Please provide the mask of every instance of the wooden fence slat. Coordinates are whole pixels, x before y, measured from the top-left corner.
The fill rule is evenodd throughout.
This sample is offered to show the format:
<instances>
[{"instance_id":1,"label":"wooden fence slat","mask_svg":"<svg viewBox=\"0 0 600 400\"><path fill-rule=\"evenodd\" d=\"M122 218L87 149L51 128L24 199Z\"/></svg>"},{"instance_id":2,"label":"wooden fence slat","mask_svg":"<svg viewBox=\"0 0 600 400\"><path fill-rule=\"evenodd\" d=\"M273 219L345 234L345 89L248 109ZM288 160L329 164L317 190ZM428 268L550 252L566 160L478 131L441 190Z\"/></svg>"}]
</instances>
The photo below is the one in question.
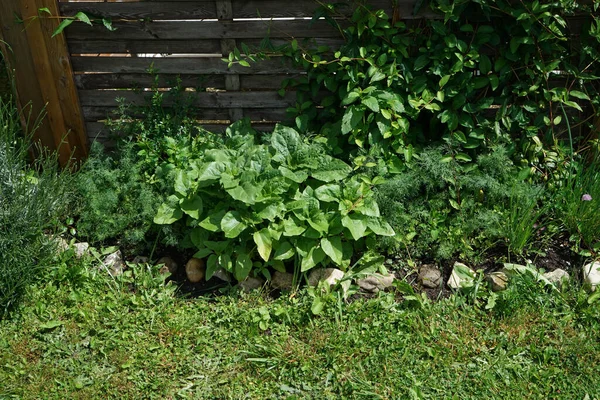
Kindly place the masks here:
<instances>
[{"instance_id":1,"label":"wooden fence slat","mask_svg":"<svg viewBox=\"0 0 600 400\"><path fill-rule=\"evenodd\" d=\"M8 67L13 71L16 81L17 103L21 116L23 126L28 126L25 116L29 115L34 119L44 110L45 104L40 86L34 78L36 74L28 38L23 32L23 26L15 22L14 15L22 15L19 3L15 1L0 1L0 38L4 42L0 43L3 48ZM34 133L33 139L45 147L53 149L55 145L52 129L46 118Z\"/></svg>"},{"instance_id":2,"label":"wooden fence slat","mask_svg":"<svg viewBox=\"0 0 600 400\"><path fill-rule=\"evenodd\" d=\"M87 40L71 39L69 42L69 49L72 54L87 54L110 53L122 54L129 53L174 54L172 53L185 54L222 54L222 51L219 39L196 40L190 41L180 40ZM338 48L345 42L340 38L310 38L306 39L309 46L330 46L334 48ZM248 45L254 47L258 47L263 39L244 39L243 42ZM283 39L272 39L271 44L276 47L289 43L289 40Z\"/></svg>"},{"instance_id":3,"label":"wooden fence slat","mask_svg":"<svg viewBox=\"0 0 600 400\"><path fill-rule=\"evenodd\" d=\"M199 108L281 108L286 107L294 103L296 98L295 92L287 92L283 98L276 91L260 91L258 92L205 92L195 93L192 105ZM80 90L80 97L82 106L115 106L117 97L125 99L126 102L137 105L141 105L145 104L145 97L143 93L136 93L132 91L104 90ZM165 100L165 107L173 103L168 99Z\"/></svg>"},{"instance_id":4,"label":"wooden fence slat","mask_svg":"<svg viewBox=\"0 0 600 400\"><path fill-rule=\"evenodd\" d=\"M161 74L187 74L191 75L224 74L284 74L294 70L284 64L281 60L276 59L253 64L250 68L234 65L230 68L219 58L196 57L140 57L136 58L130 57L72 57L73 68L77 72L131 73L144 74L151 68Z\"/></svg>"},{"instance_id":5,"label":"wooden fence slat","mask_svg":"<svg viewBox=\"0 0 600 400\"><path fill-rule=\"evenodd\" d=\"M149 18L153 20L198 19L207 19L216 18L215 0L168 1L153 1L116 3L89 2L61 3L60 10L63 15L73 15L80 11L93 15L118 19L126 19L137 20ZM232 0L232 18L283 18L287 17L302 18L312 17L320 4L314 0L298 0L286 2L282 4L281 0ZM398 5L398 12L404 18L413 18L414 0L399 0ZM389 0L369 0L368 5L373 9L383 9L391 16L393 3ZM353 10L351 1L324 1L324 3L336 3L342 5L337 8L336 13L342 16L350 16ZM419 12L415 18L430 17L434 16L430 9L423 7L424 10Z\"/></svg>"},{"instance_id":6,"label":"wooden fence slat","mask_svg":"<svg viewBox=\"0 0 600 400\"><path fill-rule=\"evenodd\" d=\"M340 31L323 21L319 21L311 26L308 20L292 20L288 21L276 20L266 20L264 21L169 21L147 22L142 21L130 22L114 22L115 31L109 31L104 27L97 24L92 26L80 23L73 24L65 30L69 41L76 39L81 40L161 40L170 39L185 40L208 39L261 39L267 36L274 38L289 38L294 37L298 38L313 37L340 37Z\"/></svg>"},{"instance_id":7,"label":"wooden fence slat","mask_svg":"<svg viewBox=\"0 0 600 400\"><path fill-rule=\"evenodd\" d=\"M286 118L286 108L257 109L248 108L243 110L244 116L256 121L280 121ZM115 119L118 115L114 113L119 109L114 106L110 107L102 106L82 106L85 121L91 122L109 119ZM195 108L188 111L189 115L198 119L214 121L217 120L231 120L227 109ZM136 118L144 116L137 112L132 112L127 115ZM169 107L165 107L165 111L170 111Z\"/></svg>"},{"instance_id":8,"label":"wooden fence slat","mask_svg":"<svg viewBox=\"0 0 600 400\"><path fill-rule=\"evenodd\" d=\"M170 88L175 87L179 77L179 83L182 88L202 88L225 89L225 85L224 81L220 75L193 75L161 74L156 77L149 74L129 74L95 73L93 74L77 74L74 78L78 89L114 89L131 88L135 89L156 87L157 88ZM240 75L240 82L241 89L260 90L275 90L280 89L283 79L298 78L302 74L285 74L283 75Z\"/></svg>"},{"instance_id":9,"label":"wooden fence slat","mask_svg":"<svg viewBox=\"0 0 600 400\"><path fill-rule=\"evenodd\" d=\"M115 19L125 19L140 20L149 18L155 20L200 19L212 19L216 18L215 0L196 1L173 1L151 2L111 3L61 3L59 7L62 15L69 16L75 15L78 12L83 12L93 16L104 17Z\"/></svg>"},{"instance_id":10,"label":"wooden fence slat","mask_svg":"<svg viewBox=\"0 0 600 400\"><path fill-rule=\"evenodd\" d=\"M78 54L115 53L119 54L128 53L141 53L162 54L179 53L192 54L196 53L213 54L221 54L220 40L216 39L198 40L189 41L181 40L94 40L87 39L85 40L69 39L69 49L72 54Z\"/></svg>"},{"instance_id":11,"label":"wooden fence slat","mask_svg":"<svg viewBox=\"0 0 600 400\"><path fill-rule=\"evenodd\" d=\"M53 15L57 14L57 0L10 0L11 3L20 3L20 11L16 10L25 22L25 26L20 26L21 33L27 37L29 56L24 60L18 60L20 69L22 61L33 63L34 74L28 77L23 81L17 81L17 87L38 85L40 89L39 96L45 104L47 127L40 135L52 137L53 142L52 150L57 150L60 163L65 166L73 159L83 159L87 154L87 138L76 89L72 76L72 70L69 60L69 55L64 36L50 37L60 22L56 19L44 18L38 18L38 10L42 8L46 9ZM30 99L20 97L20 101L29 101ZM15 16L12 14L8 17L15 20ZM33 108L32 112L42 112Z\"/></svg>"},{"instance_id":12,"label":"wooden fence slat","mask_svg":"<svg viewBox=\"0 0 600 400\"><path fill-rule=\"evenodd\" d=\"M217 14L220 21L232 21L233 17L232 0L216 0ZM239 91L241 86L240 83L240 76L237 74L229 74L225 76L225 88L229 91ZM223 57L228 57L228 55L236 49L236 39L221 39L221 50ZM230 109L229 112L230 120L236 121L243 118L243 110L238 108L236 109Z\"/></svg>"}]
</instances>

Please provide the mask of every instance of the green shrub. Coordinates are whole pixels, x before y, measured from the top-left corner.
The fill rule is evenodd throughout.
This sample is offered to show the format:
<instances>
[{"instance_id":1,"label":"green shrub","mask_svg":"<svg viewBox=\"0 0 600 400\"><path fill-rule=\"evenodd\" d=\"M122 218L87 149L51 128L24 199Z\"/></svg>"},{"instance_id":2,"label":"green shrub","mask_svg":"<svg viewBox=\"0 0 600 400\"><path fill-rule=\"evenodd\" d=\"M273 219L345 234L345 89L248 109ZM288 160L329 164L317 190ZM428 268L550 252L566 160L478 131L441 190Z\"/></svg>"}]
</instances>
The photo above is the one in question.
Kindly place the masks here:
<instances>
[{"instance_id":1,"label":"green shrub","mask_svg":"<svg viewBox=\"0 0 600 400\"><path fill-rule=\"evenodd\" d=\"M28 286L53 256L56 245L44 235L45 231L57 226L58 222L63 219L68 212L72 194L71 190L72 178L69 172L59 173L55 155L47 154L38 149L41 155L35 163L29 165L28 158L31 135L22 135L19 115L12 103L0 100L0 292L0 319L18 304Z\"/></svg>"},{"instance_id":2,"label":"green shrub","mask_svg":"<svg viewBox=\"0 0 600 400\"><path fill-rule=\"evenodd\" d=\"M173 192L161 206L154 222L165 225L177 223L186 226L189 232L188 243L199 249L195 257L207 258L207 279L220 267L232 272L238 281L244 279L253 271L270 277L269 267L282 271L289 269L304 272L319 265L335 265L344 269L348 269L355 251L366 249L368 238L377 235L394 235L391 227L381 219L372 188L381 179L358 175L352 176L352 168L342 161L329 156L321 144L303 140L295 130L278 125L270 136L261 141L246 121L240 121L229 128L223 144L215 147L208 137L206 147L184 165L177 167L169 162L159 168L169 170L167 181L174 181Z\"/></svg>"},{"instance_id":3,"label":"green shrub","mask_svg":"<svg viewBox=\"0 0 600 400\"><path fill-rule=\"evenodd\" d=\"M537 191L528 184L518 179L518 168L510 161L509 154L503 146L495 148L487 154L480 155L471 167L465 168L457 161L443 156L449 150L439 147L426 148L407 172L393 176L376 189L378 202L383 216L390 222L397 234L393 240L382 239L379 246L390 251L407 251L410 256L449 259L458 255L469 258L476 256L500 241L505 241L507 237L507 218L511 211L510 200L514 195L524 199Z\"/></svg>"},{"instance_id":4,"label":"green shrub","mask_svg":"<svg viewBox=\"0 0 600 400\"><path fill-rule=\"evenodd\" d=\"M77 174L76 185L79 195L77 215L78 219L77 223L78 235L82 238L95 243L114 242L132 251L141 251L150 249L160 230L151 222L163 198L159 186L154 186L149 183L136 154L136 148L131 144L123 143L118 151L111 153L105 152L101 144L94 141L88 160ZM177 245L177 240L168 229L164 229L163 243Z\"/></svg>"}]
</instances>

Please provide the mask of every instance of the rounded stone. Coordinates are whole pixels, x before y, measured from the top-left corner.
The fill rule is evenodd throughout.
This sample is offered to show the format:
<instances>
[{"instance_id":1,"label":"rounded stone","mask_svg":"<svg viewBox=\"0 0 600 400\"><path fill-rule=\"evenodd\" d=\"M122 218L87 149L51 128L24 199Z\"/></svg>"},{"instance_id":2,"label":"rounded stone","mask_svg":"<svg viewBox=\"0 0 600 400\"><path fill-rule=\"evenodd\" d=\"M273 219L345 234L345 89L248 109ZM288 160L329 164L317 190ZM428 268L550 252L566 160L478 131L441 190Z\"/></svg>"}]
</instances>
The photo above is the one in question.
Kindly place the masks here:
<instances>
[{"instance_id":1,"label":"rounded stone","mask_svg":"<svg viewBox=\"0 0 600 400\"><path fill-rule=\"evenodd\" d=\"M186 275L189 281L193 283L199 282L204 279L206 270L205 269L205 265L204 260L196 258L192 258L187 262L185 267Z\"/></svg>"},{"instance_id":2,"label":"rounded stone","mask_svg":"<svg viewBox=\"0 0 600 400\"><path fill-rule=\"evenodd\" d=\"M159 259L156 264L159 265L163 264L162 265L160 272L164 274L169 273L173 274L177 271L178 267L178 264L170 257L166 256Z\"/></svg>"}]
</instances>

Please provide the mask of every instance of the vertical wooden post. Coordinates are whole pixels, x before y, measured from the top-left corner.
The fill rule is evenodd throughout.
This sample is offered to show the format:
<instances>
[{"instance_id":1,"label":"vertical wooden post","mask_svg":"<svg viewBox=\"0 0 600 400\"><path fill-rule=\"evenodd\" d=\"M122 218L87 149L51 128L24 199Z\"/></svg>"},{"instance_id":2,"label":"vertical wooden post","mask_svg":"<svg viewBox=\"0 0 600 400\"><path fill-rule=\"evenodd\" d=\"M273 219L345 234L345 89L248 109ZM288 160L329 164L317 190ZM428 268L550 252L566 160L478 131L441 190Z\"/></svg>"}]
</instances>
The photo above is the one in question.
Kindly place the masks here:
<instances>
[{"instance_id":1,"label":"vertical wooden post","mask_svg":"<svg viewBox=\"0 0 600 400\"><path fill-rule=\"evenodd\" d=\"M229 21L233 21L233 9L231 0L216 0L217 16L219 20ZM225 75L225 88L229 91L239 91L241 87L240 82L240 78L238 74L232 75ZM227 57L231 51L235 50L236 44L236 39L221 39L221 49L223 57ZM229 116L232 123L243 118L243 109L229 109Z\"/></svg>"},{"instance_id":2,"label":"vertical wooden post","mask_svg":"<svg viewBox=\"0 0 600 400\"><path fill-rule=\"evenodd\" d=\"M52 33L59 24L57 0L0 0L0 34L5 42L8 65L13 70L16 82L17 102L25 123L26 115L34 120L45 111L45 117L34 135L35 140L52 150L58 151L59 161L63 166L74 160L82 160L87 154L88 149L84 121L82 115L65 38L62 34L52 38ZM40 8L47 8L54 18L46 13L38 14Z\"/></svg>"}]
</instances>

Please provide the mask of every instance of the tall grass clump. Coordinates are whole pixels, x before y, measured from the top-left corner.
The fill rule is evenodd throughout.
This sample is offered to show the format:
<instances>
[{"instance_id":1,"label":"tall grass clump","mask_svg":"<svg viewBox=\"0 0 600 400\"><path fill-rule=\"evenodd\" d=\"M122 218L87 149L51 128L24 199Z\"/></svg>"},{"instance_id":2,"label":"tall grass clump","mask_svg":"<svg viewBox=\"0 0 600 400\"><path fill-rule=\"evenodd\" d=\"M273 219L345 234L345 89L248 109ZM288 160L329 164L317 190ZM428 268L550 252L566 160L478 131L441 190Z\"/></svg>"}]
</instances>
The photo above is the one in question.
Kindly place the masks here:
<instances>
[{"instance_id":1,"label":"tall grass clump","mask_svg":"<svg viewBox=\"0 0 600 400\"><path fill-rule=\"evenodd\" d=\"M55 245L46 235L67 212L71 200L70 184L72 175L68 172L60 172L55 154L49 154L39 148L38 153L42 155L33 164L29 160L31 129L24 134L21 127L19 114L12 101L0 100L0 320L20 302L26 288L51 258Z\"/></svg>"},{"instance_id":2,"label":"tall grass clump","mask_svg":"<svg viewBox=\"0 0 600 400\"><path fill-rule=\"evenodd\" d=\"M599 216L600 208L600 157L596 154L590 162L581 161L572 163L573 167L565 183L560 189L558 197L560 200L558 208L560 218L574 241L582 248L596 252L600 251L600 220Z\"/></svg>"}]
</instances>

